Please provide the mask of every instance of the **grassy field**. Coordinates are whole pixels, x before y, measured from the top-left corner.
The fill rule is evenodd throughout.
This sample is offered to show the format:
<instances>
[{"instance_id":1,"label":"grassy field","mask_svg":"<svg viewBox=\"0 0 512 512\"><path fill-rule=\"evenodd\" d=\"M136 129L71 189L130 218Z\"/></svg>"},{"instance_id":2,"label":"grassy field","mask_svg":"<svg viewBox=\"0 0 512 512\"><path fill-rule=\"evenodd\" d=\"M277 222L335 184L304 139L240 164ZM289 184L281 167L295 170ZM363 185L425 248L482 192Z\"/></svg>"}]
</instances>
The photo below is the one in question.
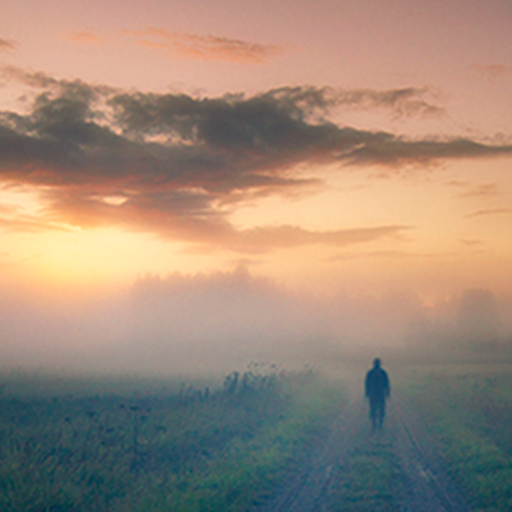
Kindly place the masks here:
<instances>
[{"instance_id":1,"label":"grassy field","mask_svg":"<svg viewBox=\"0 0 512 512\"><path fill-rule=\"evenodd\" d=\"M331 418L344 412L347 398L340 383L330 383L309 371L277 372L254 366L242 373L233 373L215 383L126 379L122 381L57 379L25 374L11 377L0 383L0 511L5 512L97 512L110 511L171 512L246 511L259 501L269 499L296 468L306 463L310 448L326 437ZM417 415L452 476L473 511L498 512L512 510L512 374L487 368L462 371L431 370L394 381L396 391ZM372 436L365 423L355 435L346 456L335 465L329 491L328 510L375 511L389 512L400 510L402 475L396 451L396 432L390 427L383 435Z\"/></svg>"},{"instance_id":2,"label":"grassy field","mask_svg":"<svg viewBox=\"0 0 512 512\"><path fill-rule=\"evenodd\" d=\"M491 512L512 511L512 377L511 373L492 372L485 368L479 371L473 370L462 375L434 374L426 377L414 387L408 385L407 392L408 402L418 413L446 463L450 472L459 484L472 510Z\"/></svg>"},{"instance_id":3,"label":"grassy field","mask_svg":"<svg viewBox=\"0 0 512 512\"><path fill-rule=\"evenodd\" d=\"M310 372L281 373L263 372L253 368L242 374L232 373L222 383L212 387L184 384L180 387L154 382L127 382L116 385L94 382L59 381L24 377L5 384L0 402L0 508L3 512L126 511L246 511L257 498L269 494L300 459L310 443L324 432L329 418L340 409L341 398L339 388L327 385Z\"/></svg>"}]
</instances>

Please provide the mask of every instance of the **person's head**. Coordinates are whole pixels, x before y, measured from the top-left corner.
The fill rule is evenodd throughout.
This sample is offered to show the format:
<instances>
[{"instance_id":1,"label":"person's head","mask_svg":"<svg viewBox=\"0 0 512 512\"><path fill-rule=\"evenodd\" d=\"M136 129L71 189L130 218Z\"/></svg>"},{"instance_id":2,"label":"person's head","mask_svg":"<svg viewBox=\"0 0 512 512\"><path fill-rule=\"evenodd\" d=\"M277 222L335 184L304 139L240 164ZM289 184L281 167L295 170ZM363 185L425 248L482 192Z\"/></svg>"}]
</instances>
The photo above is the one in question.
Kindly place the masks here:
<instances>
[{"instance_id":1,"label":"person's head","mask_svg":"<svg viewBox=\"0 0 512 512\"><path fill-rule=\"evenodd\" d=\"M381 362L380 358L375 358L373 362L374 369L375 368L380 368L381 364Z\"/></svg>"}]
</instances>

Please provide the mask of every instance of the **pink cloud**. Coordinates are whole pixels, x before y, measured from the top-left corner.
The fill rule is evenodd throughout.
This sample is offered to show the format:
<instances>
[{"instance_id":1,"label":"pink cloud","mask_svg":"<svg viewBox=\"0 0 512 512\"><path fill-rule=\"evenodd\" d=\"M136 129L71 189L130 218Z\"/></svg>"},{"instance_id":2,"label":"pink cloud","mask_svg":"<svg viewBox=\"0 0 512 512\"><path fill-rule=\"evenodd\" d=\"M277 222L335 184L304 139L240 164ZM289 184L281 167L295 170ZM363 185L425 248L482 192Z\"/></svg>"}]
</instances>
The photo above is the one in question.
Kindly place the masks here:
<instances>
[{"instance_id":1,"label":"pink cloud","mask_svg":"<svg viewBox=\"0 0 512 512\"><path fill-rule=\"evenodd\" d=\"M67 34L67 39L74 42L80 43L91 44L95 44L104 42L104 38L103 38L92 32L83 30L81 31L72 31Z\"/></svg>"},{"instance_id":2,"label":"pink cloud","mask_svg":"<svg viewBox=\"0 0 512 512\"><path fill-rule=\"evenodd\" d=\"M469 218L484 216L493 215L509 214L512 213L512 209L508 208L494 208L496 209L491 209L479 210L468 215L466 216Z\"/></svg>"},{"instance_id":3,"label":"pink cloud","mask_svg":"<svg viewBox=\"0 0 512 512\"><path fill-rule=\"evenodd\" d=\"M162 51L170 55L192 59L226 61L254 64L264 63L281 52L280 48L276 46L249 42L243 40L211 35L201 35L189 33L175 32L154 28L149 28L142 31L124 31L125 35L135 36L139 44Z\"/></svg>"},{"instance_id":4,"label":"pink cloud","mask_svg":"<svg viewBox=\"0 0 512 512\"><path fill-rule=\"evenodd\" d=\"M4 38L0 38L0 51L12 50L18 45L14 41L5 39Z\"/></svg>"},{"instance_id":5,"label":"pink cloud","mask_svg":"<svg viewBox=\"0 0 512 512\"><path fill-rule=\"evenodd\" d=\"M512 67L507 65L501 64L489 64L485 65L481 64L474 64L469 68L473 75L481 79L497 79L512 74Z\"/></svg>"}]
</instances>

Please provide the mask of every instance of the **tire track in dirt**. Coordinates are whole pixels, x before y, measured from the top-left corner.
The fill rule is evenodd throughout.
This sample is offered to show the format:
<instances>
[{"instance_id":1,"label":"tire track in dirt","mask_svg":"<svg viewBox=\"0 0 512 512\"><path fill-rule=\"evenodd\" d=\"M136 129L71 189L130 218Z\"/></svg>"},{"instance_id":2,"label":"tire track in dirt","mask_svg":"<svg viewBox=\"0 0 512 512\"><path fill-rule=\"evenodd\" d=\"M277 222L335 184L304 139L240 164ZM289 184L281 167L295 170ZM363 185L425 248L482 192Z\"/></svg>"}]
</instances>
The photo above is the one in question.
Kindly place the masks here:
<instances>
[{"instance_id":1,"label":"tire track in dirt","mask_svg":"<svg viewBox=\"0 0 512 512\"><path fill-rule=\"evenodd\" d=\"M400 461L405 482L402 500L401 512L468 512L469 508L464 502L461 495L451 481L439 455L435 452L433 445L428 439L417 417L406 408L402 402L398 401L393 404L392 411L392 421L397 432L396 450Z\"/></svg>"},{"instance_id":2,"label":"tire track in dirt","mask_svg":"<svg viewBox=\"0 0 512 512\"><path fill-rule=\"evenodd\" d=\"M470 512L461 496L455 488L420 423L413 413L406 408L402 402L394 400L390 405L384 432L372 434L368 424L367 414L362 400L351 403L344 412L333 421L328 435L324 441L313 447L301 466L270 499L253 508L250 512L330 512L334 510L344 510L344 505L337 497L336 506L332 500L332 491L339 485L340 469L349 458L363 443L367 444L377 436L389 436L393 441L394 456L398 459L401 483L401 495L393 497L401 512ZM357 510L353 502L346 506L352 510Z\"/></svg>"}]
</instances>

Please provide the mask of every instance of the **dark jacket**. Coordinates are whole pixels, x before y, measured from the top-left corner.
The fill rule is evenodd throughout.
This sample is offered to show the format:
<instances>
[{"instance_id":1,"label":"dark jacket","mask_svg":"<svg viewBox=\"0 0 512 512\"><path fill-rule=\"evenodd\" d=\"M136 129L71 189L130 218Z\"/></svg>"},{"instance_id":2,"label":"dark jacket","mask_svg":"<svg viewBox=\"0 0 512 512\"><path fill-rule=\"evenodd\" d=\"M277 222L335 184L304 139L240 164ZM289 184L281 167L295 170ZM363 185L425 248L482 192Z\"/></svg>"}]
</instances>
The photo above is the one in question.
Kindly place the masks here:
<instances>
[{"instance_id":1,"label":"dark jacket","mask_svg":"<svg viewBox=\"0 0 512 512\"><path fill-rule=\"evenodd\" d=\"M384 401L390 394L390 386L387 372L380 367L375 367L367 373L365 381L365 394L369 399L371 401Z\"/></svg>"}]
</instances>

